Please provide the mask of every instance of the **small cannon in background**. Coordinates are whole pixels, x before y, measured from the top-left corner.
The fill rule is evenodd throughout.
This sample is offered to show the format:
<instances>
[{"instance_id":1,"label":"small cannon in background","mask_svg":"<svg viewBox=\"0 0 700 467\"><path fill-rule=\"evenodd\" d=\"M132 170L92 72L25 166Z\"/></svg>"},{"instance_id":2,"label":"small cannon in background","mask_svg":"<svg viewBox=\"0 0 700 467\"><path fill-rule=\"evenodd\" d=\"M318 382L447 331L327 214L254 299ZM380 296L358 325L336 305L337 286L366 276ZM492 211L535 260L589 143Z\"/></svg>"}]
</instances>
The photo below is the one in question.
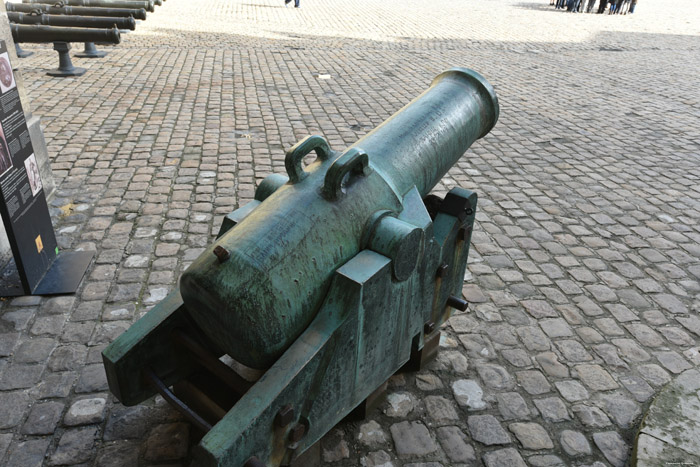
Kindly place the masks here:
<instances>
[{"instance_id":1,"label":"small cannon in background","mask_svg":"<svg viewBox=\"0 0 700 467\"><path fill-rule=\"evenodd\" d=\"M139 9L143 8L149 12L155 12L155 5L161 5L163 0L158 0L158 4L153 0L60 0L59 3L63 5L70 6L96 7L103 8L116 8ZM47 0L22 0L22 3L29 4L45 4Z\"/></svg>"},{"instance_id":2,"label":"small cannon in background","mask_svg":"<svg viewBox=\"0 0 700 467\"><path fill-rule=\"evenodd\" d=\"M86 69L73 66L69 53L71 42L120 44L120 34L118 28L106 29L74 28L37 25L24 25L11 23L10 27L15 43L41 43L54 42L54 48L59 54L59 67L46 73L51 76L79 76L85 73Z\"/></svg>"},{"instance_id":3,"label":"small cannon in background","mask_svg":"<svg viewBox=\"0 0 700 467\"><path fill-rule=\"evenodd\" d=\"M57 15L46 14L35 11L28 13L8 11L7 16L11 23L34 25L54 26L70 28L109 29L116 28L120 30L135 30L136 25L136 21L132 16L121 17L95 16ZM85 42L85 50L81 53L76 54L77 57L97 58L105 56L107 52L97 50L93 42ZM72 63L69 65L63 65L63 70L75 72L76 68L72 68ZM57 76L66 76L64 73Z\"/></svg>"},{"instance_id":4,"label":"small cannon in background","mask_svg":"<svg viewBox=\"0 0 700 467\"><path fill-rule=\"evenodd\" d=\"M137 9L117 8L84 7L80 6L56 6L52 4L42 4L36 3L28 4L5 2L7 12L31 13L36 11L47 14L56 15L81 16L121 17L132 17L135 19L145 20L147 16L146 10L142 8Z\"/></svg>"},{"instance_id":5,"label":"small cannon in background","mask_svg":"<svg viewBox=\"0 0 700 467\"><path fill-rule=\"evenodd\" d=\"M499 108L494 89L476 72L456 67L437 76L429 89L343 153L333 151L321 136L307 137L288 151L285 160L287 175L272 174L261 182L254 200L225 217L217 240L182 275L180 286L102 352L110 390L125 405L135 405L158 392L206 434L195 448L193 465L249 467L289 465L404 366L418 366L437 351L440 325L448 319L454 307L465 311L467 303L460 298L478 195L462 188L453 188L443 199L428 194L475 140L486 135L497 122ZM317 160L304 168L303 159L313 151ZM258 381L250 381L251 368L263 372Z\"/></svg>"}]
</instances>

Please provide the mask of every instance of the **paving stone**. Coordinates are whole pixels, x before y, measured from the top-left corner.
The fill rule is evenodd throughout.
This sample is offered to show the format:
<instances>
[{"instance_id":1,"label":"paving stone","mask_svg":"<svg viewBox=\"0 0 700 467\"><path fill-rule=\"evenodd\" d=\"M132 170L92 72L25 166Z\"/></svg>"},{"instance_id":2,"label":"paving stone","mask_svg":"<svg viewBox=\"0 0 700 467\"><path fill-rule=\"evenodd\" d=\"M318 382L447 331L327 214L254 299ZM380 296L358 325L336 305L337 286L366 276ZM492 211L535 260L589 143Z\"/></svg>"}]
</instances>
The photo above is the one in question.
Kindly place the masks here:
<instances>
[{"instance_id":1,"label":"paving stone","mask_svg":"<svg viewBox=\"0 0 700 467\"><path fill-rule=\"evenodd\" d=\"M95 365L88 365L83 368L75 388L75 393L89 393L103 391L109 389L103 364L97 364Z\"/></svg>"},{"instance_id":2,"label":"paving stone","mask_svg":"<svg viewBox=\"0 0 700 467\"><path fill-rule=\"evenodd\" d=\"M520 302L529 314L530 313L536 319L550 317L558 318L559 316L557 312L551 306L548 302L541 300L524 300Z\"/></svg>"},{"instance_id":3,"label":"paving stone","mask_svg":"<svg viewBox=\"0 0 700 467\"><path fill-rule=\"evenodd\" d=\"M21 432L24 434L37 435L45 435L54 433L55 428L60 420L64 407L63 402L47 402L34 404L27 419L23 425Z\"/></svg>"},{"instance_id":4,"label":"paving stone","mask_svg":"<svg viewBox=\"0 0 700 467\"><path fill-rule=\"evenodd\" d=\"M342 432L339 430L334 430L325 436L321 441L321 457L324 463L329 463L336 462L349 457L350 455L349 447L347 441L342 436Z\"/></svg>"},{"instance_id":5,"label":"paving stone","mask_svg":"<svg viewBox=\"0 0 700 467\"><path fill-rule=\"evenodd\" d=\"M677 327L662 327L657 329L667 340L676 345L681 346L688 346L692 345L695 341L691 336L681 329Z\"/></svg>"},{"instance_id":6,"label":"paving stone","mask_svg":"<svg viewBox=\"0 0 700 467\"><path fill-rule=\"evenodd\" d=\"M440 396L426 396L424 400L426 411L431 419L438 423L448 423L451 421L458 420L459 416L452 402Z\"/></svg>"},{"instance_id":7,"label":"paving stone","mask_svg":"<svg viewBox=\"0 0 700 467\"><path fill-rule=\"evenodd\" d=\"M643 362L652 358L635 340L629 339L614 339L611 341L617 348L618 346L620 357L629 362Z\"/></svg>"},{"instance_id":8,"label":"paving stone","mask_svg":"<svg viewBox=\"0 0 700 467\"><path fill-rule=\"evenodd\" d=\"M360 426L357 436L357 440L364 445L374 449L385 445L388 443L388 439L387 435L378 422L371 420Z\"/></svg>"},{"instance_id":9,"label":"paving stone","mask_svg":"<svg viewBox=\"0 0 700 467\"><path fill-rule=\"evenodd\" d=\"M562 402L562 400L556 397L552 397L548 398L538 399L532 400L544 419L551 422L557 422L571 419L570 418L566 405Z\"/></svg>"},{"instance_id":10,"label":"paving stone","mask_svg":"<svg viewBox=\"0 0 700 467\"><path fill-rule=\"evenodd\" d=\"M40 314L56 314L69 313L75 304L77 298L70 296L61 296L57 297L53 297L49 299L42 304L40 308Z\"/></svg>"},{"instance_id":11,"label":"paving stone","mask_svg":"<svg viewBox=\"0 0 700 467\"><path fill-rule=\"evenodd\" d=\"M573 406L572 405L572 410L577 417L585 426L599 428L609 426L611 422L606 414L596 407L583 404L578 404Z\"/></svg>"},{"instance_id":12,"label":"paving stone","mask_svg":"<svg viewBox=\"0 0 700 467\"><path fill-rule=\"evenodd\" d=\"M497 450L484 453L482 458L486 467L503 467L507 466L518 467L526 467L526 464L516 449L512 448L507 448L505 449Z\"/></svg>"},{"instance_id":13,"label":"paving stone","mask_svg":"<svg viewBox=\"0 0 700 467\"><path fill-rule=\"evenodd\" d=\"M562 354L565 360L573 362L581 362L593 360L593 358L577 340L561 340L554 343Z\"/></svg>"},{"instance_id":14,"label":"paving stone","mask_svg":"<svg viewBox=\"0 0 700 467\"><path fill-rule=\"evenodd\" d=\"M6 452L9 447L13 437L13 433L8 433L4 434L0 434L0 459L1 461L4 457Z\"/></svg>"},{"instance_id":15,"label":"paving stone","mask_svg":"<svg viewBox=\"0 0 700 467\"><path fill-rule=\"evenodd\" d=\"M388 407L384 411L385 414L391 417L395 417L399 418L404 417L414 410L415 404L413 397L410 393L392 393L387 396Z\"/></svg>"},{"instance_id":16,"label":"paving stone","mask_svg":"<svg viewBox=\"0 0 700 467\"><path fill-rule=\"evenodd\" d=\"M677 353L673 351L668 351L664 352L659 352L655 353L655 356L660 363L664 367L670 371L675 374L679 374L685 370L692 368L692 365L689 363L681 356Z\"/></svg>"},{"instance_id":17,"label":"paving stone","mask_svg":"<svg viewBox=\"0 0 700 467\"><path fill-rule=\"evenodd\" d=\"M615 467L621 467L625 465L628 458L628 446L622 438L617 432L601 432L599 433L594 433L593 438L596 445L603 453L608 461Z\"/></svg>"},{"instance_id":18,"label":"paving stone","mask_svg":"<svg viewBox=\"0 0 700 467\"><path fill-rule=\"evenodd\" d=\"M498 402L498 408L501 415L505 420L518 419L524 419L530 417L530 411L524 399L517 392L511 392L507 393L499 393L495 395Z\"/></svg>"},{"instance_id":19,"label":"paving stone","mask_svg":"<svg viewBox=\"0 0 700 467\"><path fill-rule=\"evenodd\" d=\"M87 427L83 428L71 429L65 431L61 437L54 453L51 457L51 464L56 465L76 465L89 460L93 455L93 446L98 433L98 427Z\"/></svg>"},{"instance_id":20,"label":"paving stone","mask_svg":"<svg viewBox=\"0 0 700 467\"><path fill-rule=\"evenodd\" d=\"M512 365L518 367L528 367L532 365L531 359L527 352L520 349L505 349L501 351L501 355Z\"/></svg>"},{"instance_id":21,"label":"paving stone","mask_svg":"<svg viewBox=\"0 0 700 467\"><path fill-rule=\"evenodd\" d=\"M440 352L432 365L438 370L447 371L458 374L466 374L468 369L468 362L466 357L461 352L455 351L448 351L444 352Z\"/></svg>"},{"instance_id":22,"label":"paving stone","mask_svg":"<svg viewBox=\"0 0 700 467\"><path fill-rule=\"evenodd\" d=\"M48 368L52 371L56 371L75 370L81 367L87 354L87 346L76 344L71 344L69 345L59 346L54 350L48 363Z\"/></svg>"},{"instance_id":23,"label":"paving stone","mask_svg":"<svg viewBox=\"0 0 700 467\"><path fill-rule=\"evenodd\" d=\"M685 314L689 312L686 306L683 302L673 295L667 294L656 294L651 297L660 306L667 311L671 313L678 314Z\"/></svg>"},{"instance_id":24,"label":"paving stone","mask_svg":"<svg viewBox=\"0 0 700 467\"><path fill-rule=\"evenodd\" d=\"M599 365L579 365L574 368L579 377L586 386L595 391L602 391L619 388L619 386L613 379L608 372Z\"/></svg>"},{"instance_id":25,"label":"paving stone","mask_svg":"<svg viewBox=\"0 0 700 467\"><path fill-rule=\"evenodd\" d=\"M641 377L634 375L629 375L627 376L622 376L618 379L623 385L634 397L639 402L645 402L654 395L654 389Z\"/></svg>"},{"instance_id":26,"label":"paving stone","mask_svg":"<svg viewBox=\"0 0 700 467\"><path fill-rule=\"evenodd\" d=\"M551 449L554 447L551 439L544 428L540 425L536 423L513 423L509 425L510 431L514 433L523 448L532 450Z\"/></svg>"},{"instance_id":27,"label":"paving stone","mask_svg":"<svg viewBox=\"0 0 700 467\"><path fill-rule=\"evenodd\" d=\"M422 391L431 391L443 388L442 382L439 377L431 373L420 373L416 375L416 386Z\"/></svg>"},{"instance_id":28,"label":"paving stone","mask_svg":"<svg viewBox=\"0 0 700 467\"><path fill-rule=\"evenodd\" d=\"M72 426L90 424L101 422L104 418L103 414L106 406L106 399L98 396L97 398L81 399L74 402L69 408L64 418L64 424L68 426Z\"/></svg>"},{"instance_id":29,"label":"paving stone","mask_svg":"<svg viewBox=\"0 0 700 467\"><path fill-rule=\"evenodd\" d=\"M637 370L648 383L652 386L658 388L663 386L671 381L671 377L664 369L657 365L653 364L649 364L647 365L641 365L637 367Z\"/></svg>"},{"instance_id":30,"label":"paving stone","mask_svg":"<svg viewBox=\"0 0 700 467\"><path fill-rule=\"evenodd\" d=\"M584 434L580 432L569 430L563 430L560 435L560 443L565 452L570 456L573 457L591 455L591 448L589 443Z\"/></svg>"},{"instance_id":31,"label":"paving stone","mask_svg":"<svg viewBox=\"0 0 700 467\"><path fill-rule=\"evenodd\" d=\"M573 335L573 332L571 328L565 320L561 318L556 318L554 319L544 319L539 321L539 324L543 331L551 338L564 337L568 337Z\"/></svg>"},{"instance_id":32,"label":"paving stone","mask_svg":"<svg viewBox=\"0 0 700 467\"><path fill-rule=\"evenodd\" d=\"M186 457L188 450L189 433L190 425L185 423L171 423L156 426L150 433L144 444L144 457L147 461L158 462L177 460Z\"/></svg>"},{"instance_id":33,"label":"paving stone","mask_svg":"<svg viewBox=\"0 0 700 467\"><path fill-rule=\"evenodd\" d=\"M517 328L516 332L521 340L528 350L533 351L545 351L550 350L551 345L550 341L544 333L539 328L532 326L523 327Z\"/></svg>"},{"instance_id":34,"label":"paving stone","mask_svg":"<svg viewBox=\"0 0 700 467\"><path fill-rule=\"evenodd\" d=\"M361 458L361 465L364 467L394 467L395 465L392 461L391 457L386 451L380 450L382 451L372 452Z\"/></svg>"},{"instance_id":35,"label":"paving stone","mask_svg":"<svg viewBox=\"0 0 700 467\"><path fill-rule=\"evenodd\" d=\"M14 427L21 421L28 406L29 398L25 391L14 391L12 392L0 392L0 429L5 429Z\"/></svg>"},{"instance_id":36,"label":"paving stone","mask_svg":"<svg viewBox=\"0 0 700 467\"><path fill-rule=\"evenodd\" d=\"M139 444L127 441L118 441L120 442L108 443L103 444L98 453L95 464L96 467L125 467L138 465Z\"/></svg>"},{"instance_id":37,"label":"paving stone","mask_svg":"<svg viewBox=\"0 0 700 467\"><path fill-rule=\"evenodd\" d=\"M504 367L494 364L478 364L476 368L482 382L489 388L497 390L508 390L514 388L515 382L511 376Z\"/></svg>"},{"instance_id":38,"label":"paving stone","mask_svg":"<svg viewBox=\"0 0 700 467\"><path fill-rule=\"evenodd\" d=\"M437 447L425 425L419 422L414 422L404 421L391 425L390 429L397 453L399 457L416 456L423 456L431 453L437 450Z\"/></svg>"},{"instance_id":39,"label":"paving stone","mask_svg":"<svg viewBox=\"0 0 700 467\"><path fill-rule=\"evenodd\" d=\"M541 372L534 370L530 371L522 371L516 373L516 378L520 386L531 395L538 395L546 393L551 390L551 386L545 377Z\"/></svg>"},{"instance_id":40,"label":"paving stone","mask_svg":"<svg viewBox=\"0 0 700 467\"><path fill-rule=\"evenodd\" d=\"M625 369L629 368L627 364L622 360L618 354L617 348L611 344L601 344L593 346L594 351L601 357L608 367L616 367Z\"/></svg>"},{"instance_id":41,"label":"paving stone","mask_svg":"<svg viewBox=\"0 0 700 467\"><path fill-rule=\"evenodd\" d=\"M149 421L153 419L153 410L143 406L138 405L131 407L119 407L112 410L109 415L104 431L104 439L108 441L128 439L144 439L149 428Z\"/></svg>"},{"instance_id":42,"label":"paving stone","mask_svg":"<svg viewBox=\"0 0 700 467\"><path fill-rule=\"evenodd\" d=\"M560 458L554 455L534 455L527 458L529 464L535 467L551 467L565 465L564 461Z\"/></svg>"},{"instance_id":43,"label":"paving stone","mask_svg":"<svg viewBox=\"0 0 700 467\"><path fill-rule=\"evenodd\" d=\"M453 383L452 388L454 396L458 404L467 407L471 410L480 410L486 408L486 403L482 400L484 392L476 380L459 380Z\"/></svg>"},{"instance_id":44,"label":"paving stone","mask_svg":"<svg viewBox=\"0 0 700 467\"><path fill-rule=\"evenodd\" d=\"M604 403L604 409L609 416L622 428L629 428L634 425L641 414L641 410L638 404L633 401L623 397L615 395L603 395L602 399Z\"/></svg>"},{"instance_id":45,"label":"paving stone","mask_svg":"<svg viewBox=\"0 0 700 467\"><path fill-rule=\"evenodd\" d=\"M496 418L491 415L474 415L468 417L467 422L472 439L488 446L502 444L507 444L511 442L510 437L500 424Z\"/></svg>"},{"instance_id":46,"label":"paving stone","mask_svg":"<svg viewBox=\"0 0 700 467\"><path fill-rule=\"evenodd\" d=\"M451 462L457 462L472 463L476 461L474 448L469 443L467 436L456 426L446 426L437 429L437 438L445 453Z\"/></svg>"},{"instance_id":47,"label":"paving stone","mask_svg":"<svg viewBox=\"0 0 700 467\"><path fill-rule=\"evenodd\" d=\"M68 396L77 378L77 374L74 372L61 372L57 373L44 374L40 383L35 386L31 391L32 396L38 399L42 399Z\"/></svg>"},{"instance_id":48,"label":"paving stone","mask_svg":"<svg viewBox=\"0 0 700 467\"><path fill-rule=\"evenodd\" d=\"M42 364L9 364L0 377L0 390L9 390L29 388L35 385L40 379L44 369Z\"/></svg>"},{"instance_id":49,"label":"paving stone","mask_svg":"<svg viewBox=\"0 0 700 467\"><path fill-rule=\"evenodd\" d=\"M569 369L559 361L557 356L552 352L545 352L537 355L536 359L544 371L550 376L561 378L569 377Z\"/></svg>"},{"instance_id":50,"label":"paving stone","mask_svg":"<svg viewBox=\"0 0 700 467\"><path fill-rule=\"evenodd\" d=\"M576 402L588 399L589 398L589 394L585 387L576 381L572 380L566 381L558 381L554 383L557 389L561 395L564 399L570 402Z\"/></svg>"},{"instance_id":51,"label":"paving stone","mask_svg":"<svg viewBox=\"0 0 700 467\"><path fill-rule=\"evenodd\" d=\"M40 467L43 465L45 454L51 442L51 438L40 438L38 439L32 439L24 441L15 441L16 444L12 445L8 451L8 457L6 461L5 467Z\"/></svg>"}]
</instances>

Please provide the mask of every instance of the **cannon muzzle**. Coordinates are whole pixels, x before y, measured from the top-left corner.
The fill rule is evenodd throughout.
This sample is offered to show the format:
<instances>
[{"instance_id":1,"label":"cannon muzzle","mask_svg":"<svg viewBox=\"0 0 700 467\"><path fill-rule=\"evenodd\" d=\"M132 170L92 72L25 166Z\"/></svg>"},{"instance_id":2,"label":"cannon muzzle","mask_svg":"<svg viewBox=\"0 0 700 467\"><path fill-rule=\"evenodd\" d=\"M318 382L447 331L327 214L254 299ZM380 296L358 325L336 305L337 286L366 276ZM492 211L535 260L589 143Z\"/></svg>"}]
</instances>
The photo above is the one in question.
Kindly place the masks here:
<instances>
[{"instance_id":1,"label":"cannon muzzle","mask_svg":"<svg viewBox=\"0 0 700 467\"><path fill-rule=\"evenodd\" d=\"M119 29L130 30L135 30L136 23L134 17L103 17L81 16L71 16L30 13L14 12L7 12L8 18L12 23L52 26L86 28L95 28L110 29L115 27Z\"/></svg>"},{"instance_id":2,"label":"cannon muzzle","mask_svg":"<svg viewBox=\"0 0 700 467\"><path fill-rule=\"evenodd\" d=\"M60 42L89 42L111 44L120 44L120 34L118 28L106 29L74 28L37 25L28 25L10 24L10 28L15 42L20 43L37 43Z\"/></svg>"},{"instance_id":3,"label":"cannon muzzle","mask_svg":"<svg viewBox=\"0 0 700 467\"><path fill-rule=\"evenodd\" d=\"M343 153L334 153L320 136L303 141L289 151L285 160L289 182L278 188L254 211L219 239L184 272L180 283L182 298L192 318L221 349L240 362L254 368L268 368L288 348L307 327L318 311L336 270L371 242L377 214L381 212L395 213L400 212L403 198L414 186L423 198L458 160L475 140L487 134L497 121L499 108L494 90L479 73L464 69L452 69L436 77L429 89ZM300 159L312 150L318 154L317 161L303 170ZM215 253L218 248L227 251L229 259L222 262Z\"/></svg>"},{"instance_id":4,"label":"cannon muzzle","mask_svg":"<svg viewBox=\"0 0 700 467\"><path fill-rule=\"evenodd\" d=\"M135 19L145 20L147 16L146 10L143 8L134 9L124 8L105 8L93 7L71 6L58 6L46 4L35 3L27 4L6 2L6 8L8 12L14 12L31 13L37 11L48 14L55 15L84 16L117 17L132 17Z\"/></svg>"}]
</instances>

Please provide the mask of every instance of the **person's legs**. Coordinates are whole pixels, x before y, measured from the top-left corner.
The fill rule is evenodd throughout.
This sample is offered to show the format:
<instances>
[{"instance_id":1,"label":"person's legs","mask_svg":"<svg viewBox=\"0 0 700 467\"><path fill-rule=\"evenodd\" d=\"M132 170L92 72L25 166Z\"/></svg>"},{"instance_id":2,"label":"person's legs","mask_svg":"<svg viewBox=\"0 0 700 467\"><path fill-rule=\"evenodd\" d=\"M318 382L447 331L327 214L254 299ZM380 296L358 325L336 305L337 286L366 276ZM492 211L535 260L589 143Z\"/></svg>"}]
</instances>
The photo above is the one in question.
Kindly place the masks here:
<instances>
[{"instance_id":1,"label":"person's legs","mask_svg":"<svg viewBox=\"0 0 700 467\"><path fill-rule=\"evenodd\" d=\"M300 8L300 0L295 0L295 8Z\"/></svg>"}]
</instances>

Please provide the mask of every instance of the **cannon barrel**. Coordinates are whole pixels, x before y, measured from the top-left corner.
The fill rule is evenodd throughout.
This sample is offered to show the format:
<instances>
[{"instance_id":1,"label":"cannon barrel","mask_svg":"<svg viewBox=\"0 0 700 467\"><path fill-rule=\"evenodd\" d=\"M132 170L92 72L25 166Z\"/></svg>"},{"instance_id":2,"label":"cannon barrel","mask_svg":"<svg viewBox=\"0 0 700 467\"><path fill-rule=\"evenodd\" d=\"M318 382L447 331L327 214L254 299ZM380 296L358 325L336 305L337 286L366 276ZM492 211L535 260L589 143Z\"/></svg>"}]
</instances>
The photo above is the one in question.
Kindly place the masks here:
<instances>
[{"instance_id":1,"label":"cannon barrel","mask_svg":"<svg viewBox=\"0 0 700 467\"><path fill-rule=\"evenodd\" d=\"M147 16L147 11L143 8L134 9L128 8L106 8L92 7L70 6L58 6L36 3L26 4L6 2L6 8L8 12L15 12L30 13L36 11L47 14L56 15L81 16L121 17L132 17L135 19L145 20Z\"/></svg>"},{"instance_id":2,"label":"cannon barrel","mask_svg":"<svg viewBox=\"0 0 700 467\"><path fill-rule=\"evenodd\" d=\"M140 9L142 8L150 12L155 12L155 2L152 0L141 1L137 0L61 0L60 4L71 6L99 7L102 8L117 8ZM22 0L22 2L28 4L43 3L47 0Z\"/></svg>"},{"instance_id":3,"label":"cannon barrel","mask_svg":"<svg viewBox=\"0 0 700 467\"><path fill-rule=\"evenodd\" d=\"M372 240L377 231L377 220L386 213L391 217L401 210L404 196L415 187L423 198L458 160L475 140L487 134L497 121L499 111L498 100L492 87L482 76L471 70L456 68L440 74L426 91L377 128L341 154L332 151L321 137L312 137L299 143L287 153L285 162L289 181L283 184L279 176L273 175L270 183L263 182L255 196L265 200L210 247L181 275L180 290L187 313L208 337L233 358L250 367L264 369L273 364L310 324L326 296L334 272L365 247L381 252L392 247L380 244L388 239ZM303 170L301 158L313 149L318 159ZM414 234L409 227L404 234L408 237ZM414 240L403 243L415 246Z\"/></svg>"},{"instance_id":4,"label":"cannon barrel","mask_svg":"<svg viewBox=\"0 0 700 467\"><path fill-rule=\"evenodd\" d=\"M36 25L30 25L10 24L11 31L15 42L22 43L74 42L89 42L115 44L119 44L120 40L120 34L118 28L107 29L73 28Z\"/></svg>"},{"instance_id":5,"label":"cannon barrel","mask_svg":"<svg viewBox=\"0 0 700 467\"><path fill-rule=\"evenodd\" d=\"M135 30L136 23L133 17L103 17L81 16L71 16L40 14L27 14L19 12L7 12L8 18L12 23L53 26L109 29L115 27L119 29Z\"/></svg>"}]
</instances>

